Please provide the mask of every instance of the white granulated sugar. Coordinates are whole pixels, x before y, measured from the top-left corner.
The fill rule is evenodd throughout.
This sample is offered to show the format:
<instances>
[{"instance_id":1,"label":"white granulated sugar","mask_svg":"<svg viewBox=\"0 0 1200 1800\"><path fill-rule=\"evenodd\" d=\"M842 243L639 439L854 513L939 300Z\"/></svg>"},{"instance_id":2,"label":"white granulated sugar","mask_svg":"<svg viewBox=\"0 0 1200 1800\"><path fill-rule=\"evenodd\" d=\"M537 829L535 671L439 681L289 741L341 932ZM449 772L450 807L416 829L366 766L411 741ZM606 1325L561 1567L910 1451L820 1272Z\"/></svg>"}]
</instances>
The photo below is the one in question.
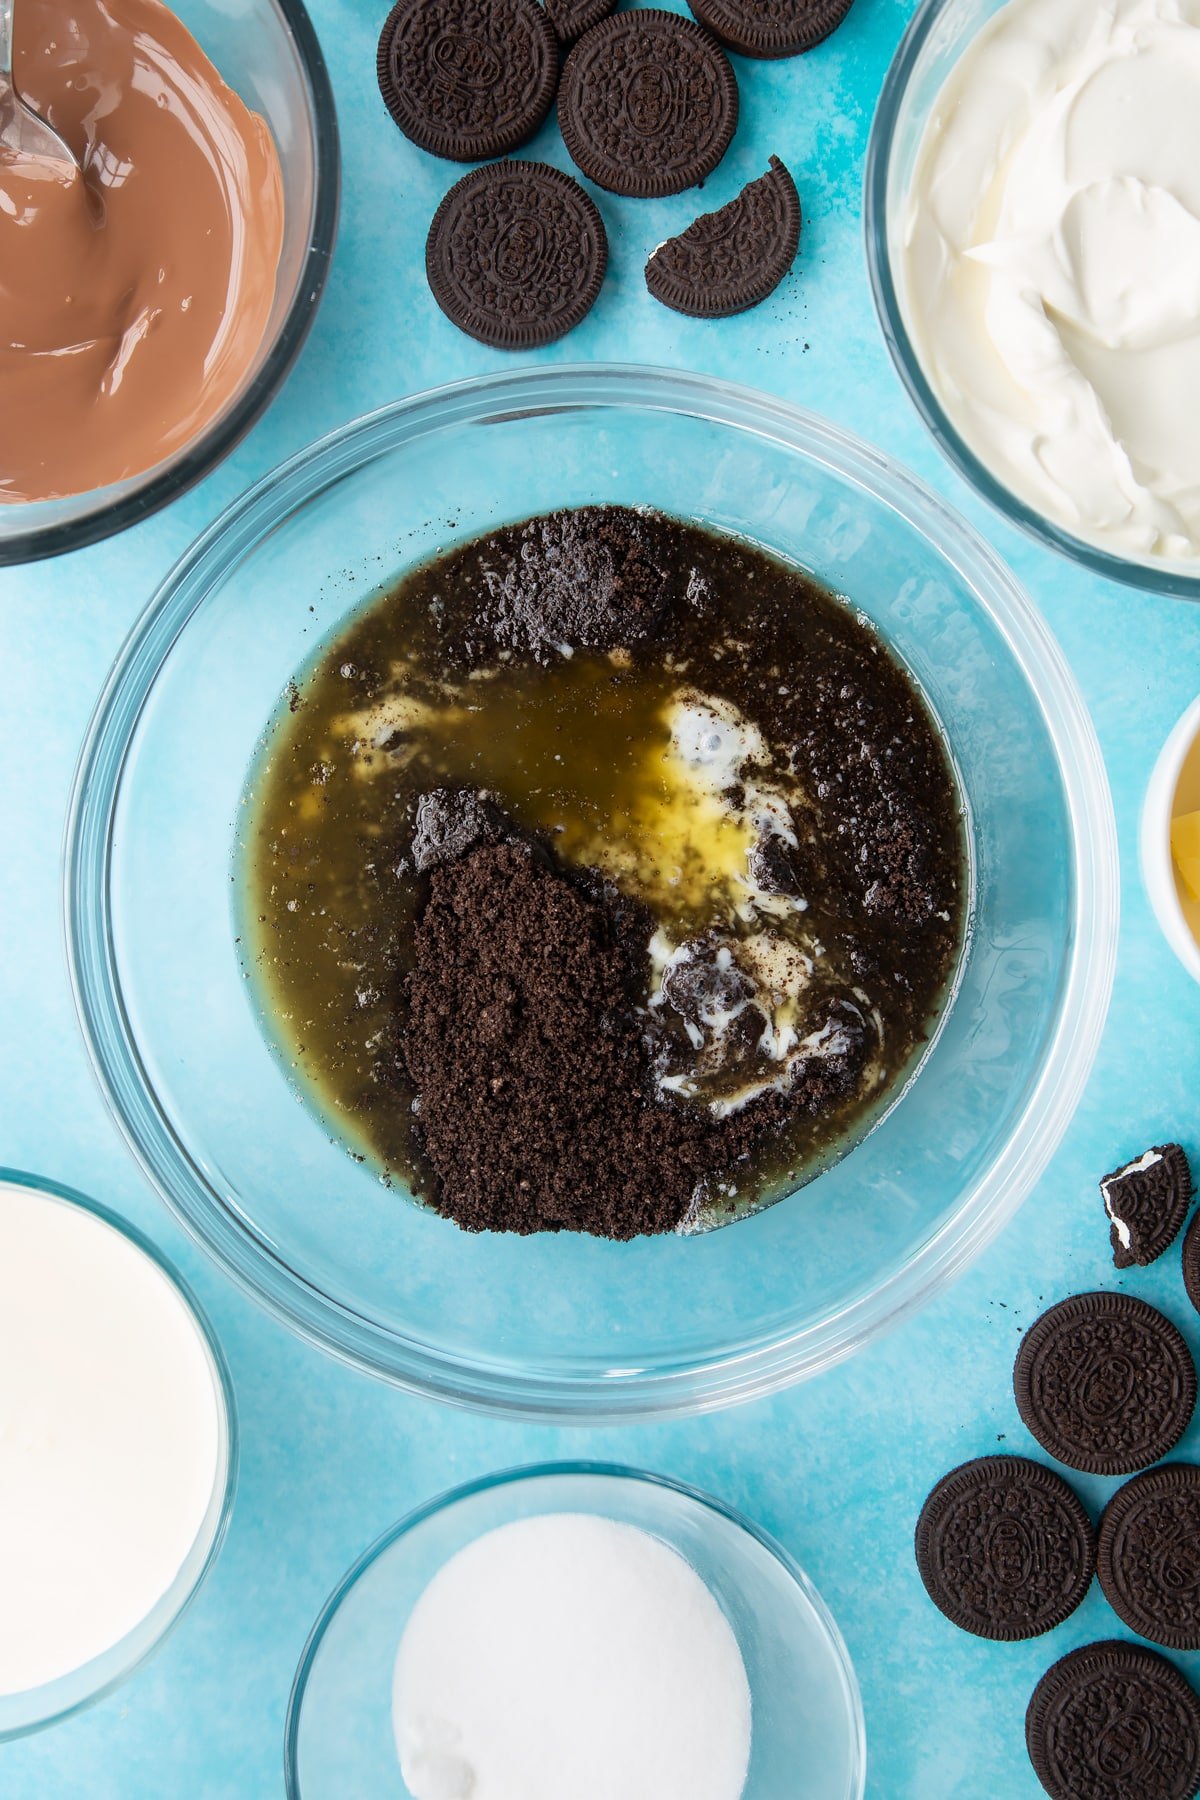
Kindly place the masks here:
<instances>
[{"instance_id":1,"label":"white granulated sugar","mask_svg":"<svg viewBox=\"0 0 1200 1800\"><path fill-rule=\"evenodd\" d=\"M50 1195L0 1183L0 1695L16 1694L58 1679L112 1647L148 1615L173 1583L199 1535L214 1496L220 1452L219 1410L211 1364L197 1324L174 1285L148 1256L99 1217Z\"/></svg>"},{"instance_id":2,"label":"white granulated sugar","mask_svg":"<svg viewBox=\"0 0 1200 1800\"><path fill-rule=\"evenodd\" d=\"M394 1721L402 1771L413 1800L738 1800L746 1784L751 1740L751 1695L735 1633L706 1585L678 1553L639 1528L587 1514L551 1514L514 1522L480 1537L448 1561L423 1592L403 1634L395 1668Z\"/></svg>"}]
</instances>

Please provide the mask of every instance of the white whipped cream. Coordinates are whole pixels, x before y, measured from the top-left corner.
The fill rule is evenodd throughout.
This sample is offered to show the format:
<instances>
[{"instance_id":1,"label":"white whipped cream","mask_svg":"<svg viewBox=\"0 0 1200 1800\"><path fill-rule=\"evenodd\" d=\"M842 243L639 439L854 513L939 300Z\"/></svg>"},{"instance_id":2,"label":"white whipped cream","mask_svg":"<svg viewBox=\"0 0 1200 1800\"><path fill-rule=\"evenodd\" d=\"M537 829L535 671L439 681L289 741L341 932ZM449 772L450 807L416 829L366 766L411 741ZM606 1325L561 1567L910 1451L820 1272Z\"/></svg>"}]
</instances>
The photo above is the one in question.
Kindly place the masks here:
<instances>
[{"instance_id":1,"label":"white whipped cream","mask_svg":"<svg viewBox=\"0 0 1200 1800\"><path fill-rule=\"evenodd\" d=\"M1077 536L1132 558L1187 561L1200 555L1200 0L1010 0L961 55L937 98L916 163L898 264L905 315L924 371L962 437L994 475L1034 508Z\"/></svg>"}]
</instances>

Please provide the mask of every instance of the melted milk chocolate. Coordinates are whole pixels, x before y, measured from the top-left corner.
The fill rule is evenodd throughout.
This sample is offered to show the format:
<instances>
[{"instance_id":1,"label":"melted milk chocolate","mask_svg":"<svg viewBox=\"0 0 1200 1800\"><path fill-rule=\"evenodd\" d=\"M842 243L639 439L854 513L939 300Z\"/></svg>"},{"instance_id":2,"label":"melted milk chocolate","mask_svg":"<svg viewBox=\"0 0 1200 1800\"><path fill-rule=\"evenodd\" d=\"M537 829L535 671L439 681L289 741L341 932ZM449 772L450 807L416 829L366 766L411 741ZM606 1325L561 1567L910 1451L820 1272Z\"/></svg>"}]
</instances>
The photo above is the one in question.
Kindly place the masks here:
<instances>
[{"instance_id":1,"label":"melted milk chocolate","mask_svg":"<svg viewBox=\"0 0 1200 1800\"><path fill-rule=\"evenodd\" d=\"M21 0L16 16L15 78L18 89L67 141L81 164L84 178L64 183L0 150L0 503L69 496L140 474L192 441L239 391L258 355L272 307L283 230L283 193L278 155L266 124L230 90L179 20L157 0Z\"/></svg>"}]
</instances>

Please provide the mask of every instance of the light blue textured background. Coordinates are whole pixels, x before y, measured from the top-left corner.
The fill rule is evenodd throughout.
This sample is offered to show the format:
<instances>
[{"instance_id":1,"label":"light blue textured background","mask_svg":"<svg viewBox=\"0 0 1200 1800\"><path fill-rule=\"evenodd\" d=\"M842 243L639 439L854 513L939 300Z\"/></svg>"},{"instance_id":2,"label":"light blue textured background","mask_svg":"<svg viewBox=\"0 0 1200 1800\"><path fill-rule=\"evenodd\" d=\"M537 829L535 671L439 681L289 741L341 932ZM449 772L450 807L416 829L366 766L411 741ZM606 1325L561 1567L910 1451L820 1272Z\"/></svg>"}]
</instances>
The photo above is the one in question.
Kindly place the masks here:
<instances>
[{"instance_id":1,"label":"light blue textured background","mask_svg":"<svg viewBox=\"0 0 1200 1800\"><path fill-rule=\"evenodd\" d=\"M869 1793L884 1800L1036 1799L1021 1732L1028 1692L1053 1657L1116 1626L1097 1588L1069 1624L1034 1644L993 1647L958 1633L926 1602L911 1557L911 1530L924 1492L950 1464L997 1447L1031 1449L1012 1405L1009 1368L1021 1331L1052 1297L1113 1280L1095 1180L1121 1157L1175 1134L1200 1154L1200 990L1182 974L1156 929L1137 876L1136 823L1143 789L1161 738L1200 686L1200 611L1104 585L1025 543L976 503L941 464L893 376L872 317L860 239L861 168L875 97L910 10L906 0L860 0L837 36L805 59L776 65L739 62L743 115L733 150L706 188L705 205L726 200L777 151L796 173L806 213L802 251L792 279L759 311L723 324L688 323L649 301L640 274L647 250L698 211L696 194L657 204L599 199L612 244L610 276L591 319L547 359L631 359L696 368L762 387L826 414L888 449L962 506L1014 565L1057 631L1092 707L1112 779L1121 841L1124 907L1116 997L1097 1068L1064 1146L1017 1221L952 1292L846 1366L773 1400L705 1419L603 1432L518 1427L441 1410L338 1367L257 1311L204 1261L141 1180L105 1112L87 1068L67 987L60 918L60 837L75 755L102 677L145 600L190 539L253 479L316 435L385 400L504 362L456 333L432 305L421 274L426 222L456 171L421 155L395 132L376 97L373 55L385 0L315 0L312 9L332 68L346 150L342 233L327 297L304 357L268 417L224 467L175 507L118 540L58 562L0 576L0 946L0 1160L91 1191L147 1229L192 1278L225 1343L237 1388L245 1446L241 1487L223 1560L182 1627L145 1671L97 1708L33 1740L0 1749L0 1794L7 1800L209 1800L280 1792L283 1713L293 1671L312 1618L349 1561L392 1520L446 1486L519 1461L586 1454L645 1464L709 1488L756 1517L806 1565L838 1616L862 1680L870 1743ZM1159 1303L1200 1344L1172 1256L1124 1284ZM529 153L567 162L549 125ZM1111 1484L1078 1482L1096 1508ZM1183 1447L1200 1455L1200 1426Z\"/></svg>"}]
</instances>

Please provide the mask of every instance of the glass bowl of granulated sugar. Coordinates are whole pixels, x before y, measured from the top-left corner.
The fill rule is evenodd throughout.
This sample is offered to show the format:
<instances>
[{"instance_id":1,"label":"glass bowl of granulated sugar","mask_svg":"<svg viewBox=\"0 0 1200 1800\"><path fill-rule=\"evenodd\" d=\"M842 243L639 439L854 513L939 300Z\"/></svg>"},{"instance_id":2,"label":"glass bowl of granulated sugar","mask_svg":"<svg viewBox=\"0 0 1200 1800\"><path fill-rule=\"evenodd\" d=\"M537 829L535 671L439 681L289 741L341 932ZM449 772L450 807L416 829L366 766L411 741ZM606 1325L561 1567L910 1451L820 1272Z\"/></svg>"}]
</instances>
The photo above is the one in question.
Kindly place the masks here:
<instances>
[{"instance_id":1,"label":"glass bowl of granulated sugar","mask_svg":"<svg viewBox=\"0 0 1200 1800\"><path fill-rule=\"evenodd\" d=\"M604 1800L646 1792L659 1800L777 1800L802 1788L807 1800L861 1800L865 1783L865 1736L858 1684L836 1624L807 1578L781 1547L715 1500L664 1478L606 1465L566 1464L514 1470L456 1490L398 1523L356 1563L328 1601L304 1651L289 1706L285 1753L288 1800L331 1800L389 1794L409 1800L459 1800L471 1793L521 1794L523 1800Z\"/></svg>"}]
</instances>

